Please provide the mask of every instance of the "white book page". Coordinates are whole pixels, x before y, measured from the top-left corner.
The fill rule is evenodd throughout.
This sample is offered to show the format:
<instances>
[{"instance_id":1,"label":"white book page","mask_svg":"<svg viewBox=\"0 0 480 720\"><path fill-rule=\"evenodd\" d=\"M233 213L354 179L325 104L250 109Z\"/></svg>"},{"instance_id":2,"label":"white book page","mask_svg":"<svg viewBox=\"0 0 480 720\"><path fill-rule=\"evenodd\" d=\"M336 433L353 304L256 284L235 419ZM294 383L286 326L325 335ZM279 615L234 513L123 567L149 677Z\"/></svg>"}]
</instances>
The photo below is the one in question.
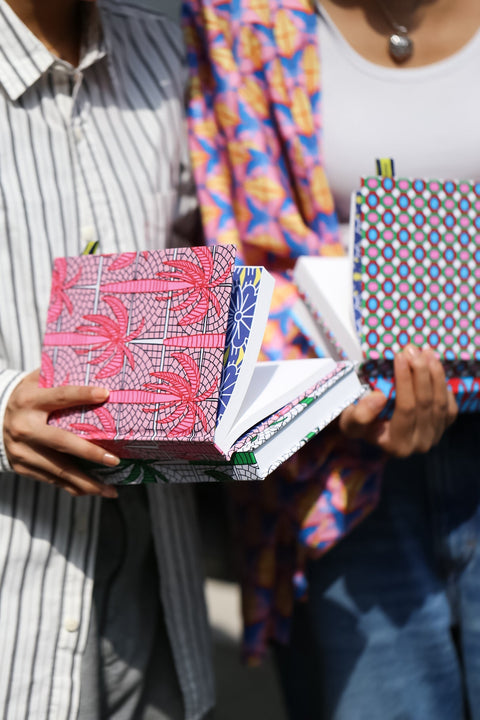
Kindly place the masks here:
<instances>
[{"instance_id":1,"label":"white book page","mask_svg":"<svg viewBox=\"0 0 480 720\"><path fill-rule=\"evenodd\" d=\"M215 443L222 452L227 452L237 439L253 426L288 403L296 398L333 370L336 364L331 358L315 358L309 359L262 362L256 364L252 377L235 421L229 430L223 432L215 431Z\"/></svg>"},{"instance_id":2,"label":"white book page","mask_svg":"<svg viewBox=\"0 0 480 720\"><path fill-rule=\"evenodd\" d=\"M279 457L285 459L293 453L299 444L308 434L315 430L321 430L344 410L362 395L363 390L356 374L353 370L339 380L322 395L310 404L307 408L275 434L266 442L254 451L258 469L258 477L263 478L277 465Z\"/></svg>"},{"instance_id":3,"label":"white book page","mask_svg":"<svg viewBox=\"0 0 480 720\"><path fill-rule=\"evenodd\" d=\"M362 354L360 345L353 322L352 269L350 256L336 257L301 256L297 261L294 270L294 279L300 291L305 294L307 298L319 313L325 324L331 331L339 344L344 350L350 360L354 362L361 361Z\"/></svg>"},{"instance_id":4,"label":"white book page","mask_svg":"<svg viewBox=\"0 0 480 720\"><path fill-rule=\"evenodd\" d=\"M274 287L274 278L262 267L261 277L254 309L254 315L249 335L241 357L236 365L238 372L234 386L222 415L217 422L214 441L218 444L217 438L223 438L235 421L254 372L263 339L271 303Z\"/></svg>"},{"instance_id":5,"label":"white book page","mask_svg":"<svg viewBox=\"0 0 480 720\"><path fill-rule=\"evenodd\" d=\"M297 298L292 308L292 316L294 321L301 331L309 340L314 349L315 353L320 357L327 357L331 356L330 349L320 328L319 324L314 317L305 303L301 298Z\"/></svg>"},{"instance_id":6,"label":"white book page","mask_svg":"<svg viewBox=\"0 0 480 720\"><path fill-rule=\"evenodd\" d=\"M357 192L355 191L351 193L350 202L350 222L340 225L340 232L345 234L346 242L346 251L350 261L350 266L353 270L353 259L355 243L355 231L357 196Z\"/></svg>"}]
</instances>

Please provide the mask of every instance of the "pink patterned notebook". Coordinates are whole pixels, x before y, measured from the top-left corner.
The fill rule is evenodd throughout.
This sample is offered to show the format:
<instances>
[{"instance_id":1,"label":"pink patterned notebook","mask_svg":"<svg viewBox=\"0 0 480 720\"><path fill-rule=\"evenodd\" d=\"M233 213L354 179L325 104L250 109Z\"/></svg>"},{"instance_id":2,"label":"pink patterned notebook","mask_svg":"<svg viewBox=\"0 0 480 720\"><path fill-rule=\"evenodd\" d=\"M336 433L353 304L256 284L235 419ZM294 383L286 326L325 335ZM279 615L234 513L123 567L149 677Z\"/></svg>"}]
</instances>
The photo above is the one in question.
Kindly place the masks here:
<instances>
[{"instance_id":1,"label":"pink patterned notebook","mask_svg":"<svg viewBox=\"0 0 480 720\"><path fill-rule=\"evenodd\" d=\"M198 247L113 255L88 255L57 259L54 264L51 297L43 348L41 383L46 387L65 384L106 386L111 391L108 401L102 406L58 413L51 417L50 423L76 432L125 458L200 457L219 456L213 444L235 253L232 245L214 248Z\"/></svg>"},{"instance_id":2,"label":"pink patterned notebook","mask_svg":"<svg viewBox=\"0 0 480 720\"><path fill-rule=\"evenodd\" d=\"M114 470L100 466L89 466L89 472L100 480L118 484L152 482L193 482L224 479L260 480L301 447L361 394L361 387L351 364L318 359L265 363L256 362L270 303L273 280L263 268L233 268L235 250L231 245L112 255L89 255L55 260L51 297L43 350L41 384L46 387L68 384L106 386L110 392L107 402L95 407L74 408L52 415L50 422L107 448L123 459Z\"/></svg>"}]
</instances>

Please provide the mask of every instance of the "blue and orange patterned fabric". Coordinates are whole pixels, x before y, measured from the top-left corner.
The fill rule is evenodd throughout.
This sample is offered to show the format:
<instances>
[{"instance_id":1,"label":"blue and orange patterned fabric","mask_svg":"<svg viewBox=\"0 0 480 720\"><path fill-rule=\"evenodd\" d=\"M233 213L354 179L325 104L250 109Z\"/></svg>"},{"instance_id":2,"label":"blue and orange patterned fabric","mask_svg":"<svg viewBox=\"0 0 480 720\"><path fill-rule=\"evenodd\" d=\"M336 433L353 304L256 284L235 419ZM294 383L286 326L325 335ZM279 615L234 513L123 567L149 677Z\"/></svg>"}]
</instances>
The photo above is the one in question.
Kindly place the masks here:
<instances>
[{"instance_id":1,"label":"blue and orange patterned fabric","mask_svg":"<svg viewBox=\"0 0 480 720\"><path fill-rule=\"evenodd\" d=\"M289 275L298 255L342 254L333 202L321 160L320 72L316 33L316 16L308 0L186 0L182 9L191 78L188 113L191 153L207 244L234 243L243 263L266 266L275 276L277 286L263 348L264 359L303 357L311 353L310 346L293 322L291 308L297 296ZM345 442L333 427L314 439L263 483L237 484L234 488L237 544L241 560L245 655L251 663L261 660L270 639L286 641L295 595L304 595L305 583L301 568L306 554L321 555L351 529L376 505L384 459L376 450L361 443Z\"/></svg>"}]
</instances>

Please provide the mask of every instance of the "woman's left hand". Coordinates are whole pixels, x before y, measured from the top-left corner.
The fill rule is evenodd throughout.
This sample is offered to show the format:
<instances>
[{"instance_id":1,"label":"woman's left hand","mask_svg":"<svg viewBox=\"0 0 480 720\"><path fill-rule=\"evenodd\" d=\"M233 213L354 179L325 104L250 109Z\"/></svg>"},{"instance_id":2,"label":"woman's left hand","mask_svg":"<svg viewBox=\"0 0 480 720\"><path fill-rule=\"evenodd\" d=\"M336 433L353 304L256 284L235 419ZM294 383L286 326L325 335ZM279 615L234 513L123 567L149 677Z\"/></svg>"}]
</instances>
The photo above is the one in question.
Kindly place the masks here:
<instances>
[{"instance_id":1,"label":"woman's left hand","mask_svg":"<svg viewBox=\"0 0 480 720\"><path fill-rule=\"evenodd\" d=\"M446 429L456 418L458 410L454 396L447 386L445 375L442 365L431 348L421 350L412 345L405 349L394 358L394 374L396 395L394 411L390 420L382 420L378 417L385 406L387 399L383 393L376 391L360 399L358 403L347 408L339 417L339 428L347 437L364 439L396 457L406 457L415 453L425 453L438 442Z\"/></svg>"}]
</instances>

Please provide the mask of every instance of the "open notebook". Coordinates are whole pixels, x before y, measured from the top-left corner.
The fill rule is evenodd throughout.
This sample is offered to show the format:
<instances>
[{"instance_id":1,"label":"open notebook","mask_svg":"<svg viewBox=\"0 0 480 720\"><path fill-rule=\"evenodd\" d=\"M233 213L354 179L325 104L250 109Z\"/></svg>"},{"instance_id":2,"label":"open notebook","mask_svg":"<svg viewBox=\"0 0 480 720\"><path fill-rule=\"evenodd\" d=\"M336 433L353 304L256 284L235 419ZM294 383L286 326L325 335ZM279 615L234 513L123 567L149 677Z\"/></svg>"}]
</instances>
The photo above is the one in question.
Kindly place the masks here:
<instances>
[{"instance_id":1,"label":"open notebook","mask_svg":"<svg viewBox=\"0 0 480 720\"><path fill-rule=\"evenodd\" d=\"M57 259L53 271L51 301L43 346L41 383L45 386L68 384L94 384L109 387L110 397L100 406L69 409L52 415L48 421L99 444L129 462L112 475L93 467L91 472L105 480L131 482L146 481L147 477L170 482L206 480L221 473L239 479L263 478L360 395L361 387L351 364L322 359L277 363L257 363L273 291L273 278L261 267L234 267L234 248L220 247L199 247L114 255L91 255Z\"/></svg>"}]
</instances>

